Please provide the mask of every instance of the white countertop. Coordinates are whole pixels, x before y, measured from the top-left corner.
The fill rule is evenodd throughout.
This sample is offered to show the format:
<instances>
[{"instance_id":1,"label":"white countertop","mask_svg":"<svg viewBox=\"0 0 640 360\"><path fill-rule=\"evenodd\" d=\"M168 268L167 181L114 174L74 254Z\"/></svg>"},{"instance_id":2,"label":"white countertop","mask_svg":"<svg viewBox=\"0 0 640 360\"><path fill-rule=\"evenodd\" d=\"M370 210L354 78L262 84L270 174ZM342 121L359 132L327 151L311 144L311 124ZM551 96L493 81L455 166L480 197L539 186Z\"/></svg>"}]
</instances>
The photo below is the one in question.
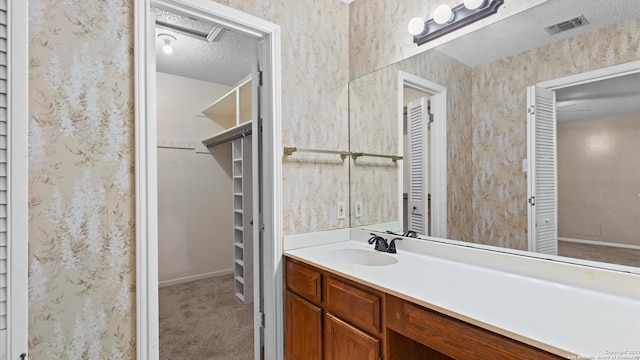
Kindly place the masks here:
<instances>
[{"instance_id":1,"label":"white countertop","mask_svg":"<svg viewBox=\"0 0 640 360\"><path fill-rule=\"evenodd\" d=\"M361 241L346 241L285 251L285 255L299 259L426 307L562 356L580 356L594 358L640 359L640 291L634 296L623 296L495 269L403 250L403 243L413 242L412 248L419 244L416 240L406 239L398 244L398 254L390 254L398 259L397 263L385 266L365 266L344 262L338 259L333 251L343 249L364 249L374 252L373 246ZM633 274L624 274L626 285L630 284L640 289L640 276Z\"/></svg>"}]
</instances>

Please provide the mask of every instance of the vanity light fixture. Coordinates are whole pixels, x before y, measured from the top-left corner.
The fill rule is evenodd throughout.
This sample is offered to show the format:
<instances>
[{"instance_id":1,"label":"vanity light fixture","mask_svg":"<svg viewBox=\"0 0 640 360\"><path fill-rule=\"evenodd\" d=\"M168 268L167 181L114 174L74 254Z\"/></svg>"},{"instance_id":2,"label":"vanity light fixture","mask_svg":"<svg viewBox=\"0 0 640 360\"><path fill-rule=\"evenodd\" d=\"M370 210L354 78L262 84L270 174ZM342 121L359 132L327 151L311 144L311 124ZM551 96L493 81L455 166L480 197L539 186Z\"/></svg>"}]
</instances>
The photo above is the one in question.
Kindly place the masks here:
<instances>
[{"instance_id":1,"label":"vanity light fixture","mask_svg":"<svg viewBox=\"0 0 640 360\"><path fill-rule=\"evenodd\" d=\"M157 37L164 41L164 45L162 47L162 51L167 55L171 55L173 52L172 41L174 42L177 40L175 36L165 33L160 33Z\"/></svg>"},{"instance_id":2,"label":"vanity light fixture","mask_svg":"<svg viewBox=\"0 0 640 360\"><path fill-rule=\"evenodd\" d=\"M432 19L424 21L420 18L412 18L408 25L408 31L414 38L413 42L419 46L429 41L447 34L486 17L496 13L498 9L504 2L504 0L464 0L463 3L453 8L443 4L435 8Z\"/></svg>"}]
</instances>

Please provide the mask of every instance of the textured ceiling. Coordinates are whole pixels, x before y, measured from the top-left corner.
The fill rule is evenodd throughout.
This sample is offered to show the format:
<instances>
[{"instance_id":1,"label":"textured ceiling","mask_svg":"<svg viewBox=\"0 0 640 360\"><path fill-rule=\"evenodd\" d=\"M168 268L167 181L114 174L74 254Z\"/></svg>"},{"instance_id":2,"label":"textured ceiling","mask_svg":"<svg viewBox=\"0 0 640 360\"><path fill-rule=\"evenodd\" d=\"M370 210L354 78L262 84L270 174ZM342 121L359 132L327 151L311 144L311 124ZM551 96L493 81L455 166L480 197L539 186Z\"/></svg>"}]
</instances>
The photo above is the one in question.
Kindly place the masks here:
<instances>
[{"instance_id":1,"label":"textured ceiling","mask_svg":"<svg viewBox=\"0 0 640 360\"><path fill-rule=\"evenodd\" d=\"M571 37L640 16L640 0L550 0L544 3L453 40L437 47L438 50L456 59L469 66L475 66L487 63L528 50L537 48L567 38ZM553 35L549 35L544 28L576 17L584 15L590 24Z\"/></svg>"},{"instance_id":2,"label":"textured ceiling","mask_svg":"<svg viewBox=\"0 0 640 360\"><path fill-rule=\"evenodd\" d=\"M612 115L640 112L640 73L627 75L578 85L566 88L556 90L557 120L562 121L596 118Z\"/></svg>"},{"instance_id":3,"label":"textured ceiling","mask_svg":"<svg viewBox=\"0 0 640 360\"><path fill-rule=\"evenodd\" d=\"M539 5L441 45L436 49L472 67L491 62L567 38L594 31L598 29L640 16L640 0L550 0ZM558 121L584 119L633 112L640 112L640 75L636 74L576 86L555 91L558 103L557 114ZM579 16L585 15L590 24L550 36L544 28Z\"/></svg>"},{"instance_id":4,"label":"textured ceiling","mask_svg":"<svg viewBox=\"0 0 640 360\"><path fill-rule=\"evenodd\" d=\"M184 77L228 85L233 85L252 72L255 67L259 41L249 37L224 29L215 42L207 42L206 36L214 26L195 19L187 18L158 9L153 9L156 16L156 39L157 71ZM166 33L176 37L176 41L172 42L173 54L167 55L161 50L165 42L157 36L162 33ZM182 27L190 30L194 34L190 35L162 26L161 23Z\"/></svg>"}]
</instances>

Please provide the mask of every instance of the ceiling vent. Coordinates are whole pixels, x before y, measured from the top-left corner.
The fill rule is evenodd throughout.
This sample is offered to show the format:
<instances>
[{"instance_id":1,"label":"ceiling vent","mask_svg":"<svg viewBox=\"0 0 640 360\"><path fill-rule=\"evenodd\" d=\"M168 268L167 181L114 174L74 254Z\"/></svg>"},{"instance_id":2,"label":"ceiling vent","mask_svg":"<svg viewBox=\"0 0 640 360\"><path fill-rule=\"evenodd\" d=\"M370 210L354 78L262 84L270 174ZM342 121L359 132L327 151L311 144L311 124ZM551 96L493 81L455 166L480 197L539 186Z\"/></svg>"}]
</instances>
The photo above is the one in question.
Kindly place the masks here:
<instances>
[{"instance_id":1,"label":"ceiling vent","mask_svg":"<svg viewBox=\"0 0 640 360\"><path fill-rule=\"evenodd\" d=\"M550 35L554 35L566 31L579 27L589 24L589 21L582 14L581 16L544 28Z\"/></svg>"}]
</instances>

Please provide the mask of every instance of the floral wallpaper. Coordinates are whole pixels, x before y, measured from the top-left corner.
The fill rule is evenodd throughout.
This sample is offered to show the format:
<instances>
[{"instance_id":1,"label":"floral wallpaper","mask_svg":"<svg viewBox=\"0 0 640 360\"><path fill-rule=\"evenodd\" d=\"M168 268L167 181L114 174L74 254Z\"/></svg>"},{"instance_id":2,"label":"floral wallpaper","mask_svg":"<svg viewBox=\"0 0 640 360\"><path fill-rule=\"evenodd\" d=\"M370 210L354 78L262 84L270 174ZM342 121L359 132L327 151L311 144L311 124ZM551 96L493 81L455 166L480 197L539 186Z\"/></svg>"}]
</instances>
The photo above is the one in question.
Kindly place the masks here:
<instances>
[{"instance_id":1,"label":"floral wallpaper","mask_svg":"<svg viewBox=\"0 0 640 360\"><path fill-rule=\"evenodd\" d=\"M281 26L282 56L282 138L284 147L295 147L309 149L348 151L349 145L348 106L349 54L349 6L339 1L228 0L221 3L272 22ZM337 202L349 203L349 169L347 160L342 161L338 155L295 153L283 158L282 202L283 206L283 231L285 235L349 227L349 218L337 219ZM313 16L301 16L301 14L313 14Z\"/></svg>"},{"instance_id":2,"label":"floral wallpaper","mask_svg":"<svg viewBox=\"0 0 640 360\"><path fill-rule=\"evenodd\" d=\"M521 169L521 160L527 158L526 143L526 88L539 82L638 60L640 59L640 17L586 34L570 38L498 61L473 68L473 237L473 241L491 245L527 250L527 176Z\"/></svg>"},{"instance_id":3,"label":"floral wallpaper","mask_svg":"<svg viewBox=\"0 0 640 360\"><path fill-rule=\"evenodd\" d=\"M29 300L29 343L30 359L135 359L135 277L133 122L133 0L29 0L30 61L29 206L30 257ZM340 2L265 0L220 0L223 4L281 25L283 142L285 146L338 150L348 150L348 6ZM348 163L335 156L296 153L283 159L283 226L286 234L348 227L348 219L336 219L336 201L348 202ZM309 18L299 14L315 14Z\"/></svg>"},{"instance_id":4,"label":"floral wallpaper","mask_svg":"<svg viewBox=\"0 0 640 360\"><path fill-rule=\"evenodd\" d=\"M29 359L118 359L133 358L135 353L134 229L132 66L132 4L129 0L81 1L29 0L30 55L29 194L30 270L29 279Z\"/></svg>"}]
</instances>

